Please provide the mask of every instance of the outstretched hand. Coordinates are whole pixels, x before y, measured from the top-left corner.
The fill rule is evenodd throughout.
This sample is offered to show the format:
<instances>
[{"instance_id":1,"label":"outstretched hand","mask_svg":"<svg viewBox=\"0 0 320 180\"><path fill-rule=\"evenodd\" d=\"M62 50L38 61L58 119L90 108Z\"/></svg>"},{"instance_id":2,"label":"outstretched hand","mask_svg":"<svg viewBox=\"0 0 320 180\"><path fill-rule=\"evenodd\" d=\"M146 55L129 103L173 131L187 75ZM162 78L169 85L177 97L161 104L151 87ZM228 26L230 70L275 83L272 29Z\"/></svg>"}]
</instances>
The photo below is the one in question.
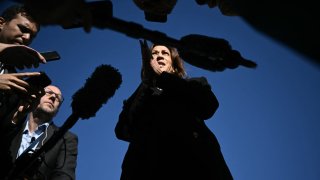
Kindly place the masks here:
<instances>
[{"instance_id":1,"label":"outstretched hand","mask_svg":"<svg viewBox=\"0 0 320 180\"><path fill-rule=\"evenodd\" d=\"M17 45L5 44L1 43L0 46L0 61L4 64L12 66L17 68L21 70L27 68L32 68L32 66L36 68L39 66L39 63L46 63L45 59L40 53L33 49L29 47L22 45Z\"/></svg>"}]
</instances>

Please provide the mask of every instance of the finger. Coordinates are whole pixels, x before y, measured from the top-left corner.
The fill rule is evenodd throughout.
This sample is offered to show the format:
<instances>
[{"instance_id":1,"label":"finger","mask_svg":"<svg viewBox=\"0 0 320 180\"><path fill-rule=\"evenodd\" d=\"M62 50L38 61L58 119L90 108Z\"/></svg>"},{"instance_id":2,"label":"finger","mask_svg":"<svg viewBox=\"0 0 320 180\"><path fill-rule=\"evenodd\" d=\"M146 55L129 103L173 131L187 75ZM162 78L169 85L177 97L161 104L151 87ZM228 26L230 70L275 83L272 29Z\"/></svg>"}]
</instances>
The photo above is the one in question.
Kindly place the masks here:
<instances>
[{"instance_id":1,"label":"finger","mask_svg":"<svg viewBox=\"0 0 320 180\"><path fill-rule=\"evenodd\" d=\"M45 58L41 55L42 54L36 51L39 59L40 61L33 64L36 65L38 68L39 62L40 62L44 64L47 62Z\"/></svg>"},{"instance_id":2,"label":"finger","mask_svg":"<svg viewBox=\"0 0 320 180\"><path fill-rule=\"evenodd\" d=\"M20 79L28 77L37 76L38 76L42 73L38 72L26 72L22 73L13 73L9 74L12 75Z\"/></svg>"},{"instance_id":3,"label":"finger","mask_svg":"<svg viewBox=\"0 0 320 180\"><path fill-rule=\"evenodd\" d=\"M12 79L8 82L8 84L7 85L11 88L7 89L10 91L15 90L19 92L24 93L24 94L27 93L27 88L29 87L28 83L27 83L24 81L20 79L16 78Z\"/></svg>"}]
</instances>

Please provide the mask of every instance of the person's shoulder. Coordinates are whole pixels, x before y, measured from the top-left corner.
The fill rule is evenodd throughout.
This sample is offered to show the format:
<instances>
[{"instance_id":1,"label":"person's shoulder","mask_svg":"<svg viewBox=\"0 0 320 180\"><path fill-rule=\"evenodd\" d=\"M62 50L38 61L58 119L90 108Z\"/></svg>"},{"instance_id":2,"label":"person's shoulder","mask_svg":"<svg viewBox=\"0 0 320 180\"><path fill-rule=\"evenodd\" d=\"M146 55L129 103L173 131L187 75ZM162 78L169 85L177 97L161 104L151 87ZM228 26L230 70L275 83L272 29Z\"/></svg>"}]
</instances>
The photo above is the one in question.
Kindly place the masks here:
<instances>
[{"instance_id":1,"label":"person's shoulder","mask_svg":"<svg viewBox=\"0 0 320 180\"><path fill-rule=\"evenodd\" d=\"M65 137L76 138L77 140L78 136L78 135L70 131L68 131L65 133Z\"/></svg>"},{"instance_id":2,"label":"person's shoulder","mask_svg":"<svg viewBox=\"0 0 320 180\"><path fill-rule=\"evenodd\" d=\"M207 78L202 76L198 77L190 77L185 79L189 82L197 82L203 84L208 84Z\"/></svg>"},{"instance_id":3,"label":"person's shoulder","mask_svg":"<svg viewBox=\"0 0 320 180\"><path fill-rule=\"evenodd\" d=\"M76 134L68 130L67 132L66 130L66 133L64 135L65 138L76 138L77 140L78 136ZM59 129L60 128L53 123L50 124L50 125L55 131Z\"/></svg>"}]
</instances>

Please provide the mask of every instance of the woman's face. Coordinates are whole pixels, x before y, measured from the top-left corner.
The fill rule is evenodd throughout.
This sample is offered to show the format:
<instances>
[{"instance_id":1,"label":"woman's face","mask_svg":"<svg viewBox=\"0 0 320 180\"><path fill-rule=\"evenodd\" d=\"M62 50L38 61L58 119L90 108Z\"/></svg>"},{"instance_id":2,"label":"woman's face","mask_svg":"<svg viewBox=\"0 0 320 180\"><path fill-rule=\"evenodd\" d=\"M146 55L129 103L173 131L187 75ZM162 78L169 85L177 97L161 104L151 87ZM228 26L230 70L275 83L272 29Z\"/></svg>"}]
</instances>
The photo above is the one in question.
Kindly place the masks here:
<instances>
[{"instance_id":1,"label":"woman's face","mask_svg":"<svg viewBox=\"0 0 320 180\"><path fill-rule=\"evenodd\" d=\"M152 67L156 72L160 72L160 73L165 71L171 73L173 72L173 66L172 68L173 61L172 63L171 53L169 49L165 46L158 45L160 46L155 46L152 50L152 57L151 62L150 62Z\"/></svg>"}]
</instances>

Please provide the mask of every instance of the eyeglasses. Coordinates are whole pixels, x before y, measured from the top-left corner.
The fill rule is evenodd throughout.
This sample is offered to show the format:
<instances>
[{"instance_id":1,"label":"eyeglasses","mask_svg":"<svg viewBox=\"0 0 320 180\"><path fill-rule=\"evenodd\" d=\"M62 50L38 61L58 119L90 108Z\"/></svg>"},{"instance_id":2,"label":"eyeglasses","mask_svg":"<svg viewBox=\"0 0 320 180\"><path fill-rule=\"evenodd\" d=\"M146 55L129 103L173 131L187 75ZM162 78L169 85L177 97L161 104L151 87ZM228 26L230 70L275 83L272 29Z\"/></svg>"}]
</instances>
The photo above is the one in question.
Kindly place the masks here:
<instances>
[{"instance_id":1,"label":"eyeglasses","mask_svg":"<svg viewBox=\"0 0 320 180\"><path fill-rule=\"evenodd\" d=\"M52 91L51 89L47 88L45 90L45 94L48 96L54 95L54 96L60 103L64 101L64 99L62 95L60 94L58 94Z\"/></svg>"}]
</instances>

